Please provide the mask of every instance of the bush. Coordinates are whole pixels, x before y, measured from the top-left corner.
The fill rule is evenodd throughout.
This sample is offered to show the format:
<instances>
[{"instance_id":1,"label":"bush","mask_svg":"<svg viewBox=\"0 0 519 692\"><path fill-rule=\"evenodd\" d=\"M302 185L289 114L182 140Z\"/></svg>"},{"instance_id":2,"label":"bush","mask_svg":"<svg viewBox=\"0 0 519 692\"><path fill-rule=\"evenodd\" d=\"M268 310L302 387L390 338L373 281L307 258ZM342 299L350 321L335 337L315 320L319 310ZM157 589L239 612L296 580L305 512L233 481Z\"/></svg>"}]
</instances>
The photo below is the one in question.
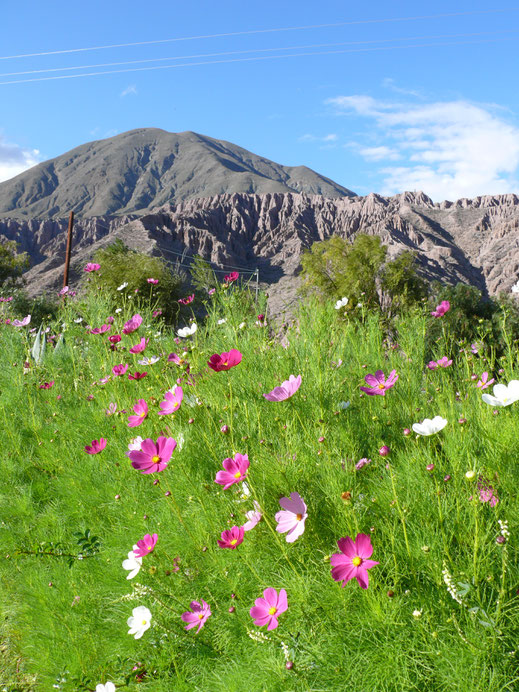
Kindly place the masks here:
<instances>
[{"instance_id":1,"label":"bush","mask_svg":"<svg viewBox=\"0 0 519 692\"><path fill-rule=\"evenodd\" d=\"M14 283L30 265L28 254L25 252L21 253L17 253L18 244L13 239L12 241L0 242L0 286L6 283Z\"/></svg>"}]
</instances>

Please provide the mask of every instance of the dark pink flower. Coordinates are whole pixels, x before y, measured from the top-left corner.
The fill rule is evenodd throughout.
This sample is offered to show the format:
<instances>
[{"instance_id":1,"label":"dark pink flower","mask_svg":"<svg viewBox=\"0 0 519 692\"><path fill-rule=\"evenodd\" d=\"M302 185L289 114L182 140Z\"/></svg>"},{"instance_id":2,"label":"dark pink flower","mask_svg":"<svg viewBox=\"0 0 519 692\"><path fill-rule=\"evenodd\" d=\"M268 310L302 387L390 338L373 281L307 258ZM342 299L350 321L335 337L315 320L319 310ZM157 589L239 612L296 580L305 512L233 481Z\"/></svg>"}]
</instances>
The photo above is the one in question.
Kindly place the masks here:
<instances>
[{"instance_id":1,"label":"dark pink flower","mask_svg":"<svg viewBox=\"0 0 519 692\"><path fill-rule=\"evenodd\" d=\"M285 400L291 397L300 388L302 379L301 375L298 376L290 375L288 380L284 381L280 386L275 387L272 391L267 394L262 394L268 401L277 402Z\"/></svg>"},{"instance_id":2,"label":"dark pink flower","mask_svg":"<svg viewBox=\"0 0 519 692\"><path fill-rule=\"evenodd\" d=\"M364 379L368 387L361 386L360 389L368 395L385 395L386 391L394 386L399 377L396 373L396 370L392 370L386 381L386 378L382 370L377 370L374 375L370 374L366 375Z\"/></svg>"},{"instance_id":3,"label":"dark pink flower","mask_svg":"<svg viewBox=\"0 0 519 692\"><path fill-rule=\"evenodd\" d=\"M84 449L87 453L92 455L101 452L106 446L107 440L103 438L98 439L100 440L93 440L91 445L86 445Z\"/></svg>"},{"instance_id":4,"label":"dark pink flower","mask_svg":"<svg viewBox=\"0 0 519 692\"><path fill-rule=\"evenodd\" d=\"M182 365L185 361L179 357L176 353L170 353L168 356L168 362L173 362L178 365Z\"/></svg>"},{"instance_id":5,"label":"dark pink flower","mask_svg":"<svg viewBox=\"0 0 519 692\"><path fill-rule=\"evenodd\" d=\"M493 378L489 380L488 377L488 371L487 373L486 371L482 373L481 378L482 379L477 382L476 386L482 390L485 389L495 382L494 378Z\"/></svg>"},{"instance_id":6,"label":"dark pink flower","mask_svg":"<svg viewBox=\"0 0 519 692\"><path fill-rule=\"evenodd\" d=\"M109 340L111 344L115 344L120 342L122 338L119 334L115 334L108 337L108 341Z\"/></svg>"},{"instance_id":7,"label":"dark pink flower","mask_svg":"<svg viewBox=\"0 0 519 692\"><path fill-rule=\"evenodd\" d=\"M436 318L444 316L446 312L450 309L450 302L445 300L444 300L437 306L435 310L430 313L432 316Z\"/></svg>"},{"instance_id":8,"label":"dark pink flower","mask_svg":"<svg viewBox=\"0 0 519 692\"><path fill-rule=\"evenodd\" d=\"M221 540L218 539L217 541L220 548L236 549L243 541L244 535L244 530L243 526L241 527L234 526L228 530L224 530L221 534Z\"/></svg>"},{"instance_id":9,"label":"dark pink flower","mask_svg":"<svg viewBox=\"0 0 519 692\"><path fill-rule=\"evenodd\" d=\"M236 349L232 349L228 352L225 352L220 355L218 354L213 354L208 362L207 361L208 366L216 372L226 371L240 363L242 359L242 353Z\"/></svg>"},{"instance_id":10,"label":"dark pink flower","mask_svg":"<svg viewBox=\"0 0 519 692\"><path fill-rule=\"evenodd\" d=\"M160 403L161 410L159 411L158 415L168 415L175 412L180 408L183 398L183 391L181 387L177 386L174 391L168 390L165 394L165 400Z\"/></svg>"},{"instance_id":11,"label":"dark pink flower","mask_svg":"<svg viewBox=\"0 0 519 692\"><path fill-rule=\"evenodd\" d=\"M160 280L152 278L148 278L147 281L150 284L156 285L160 282L158 281Z\"/></svg>"},{"instance_id":12,"label":"dark pink flower","mask_svg":"<svg viewBox=\"0 0 519 692\"><path fill-rule=\"evenodd\" d=\"M153 551L157 542L158 534L154 533L153 535L147 534L141 540L137 541L137 551L134 547L133 551L135 556L141 558L147 555Z\"/></svg>"},{"instance_id":13,"label":"dark pink flower","mask_svg":"<svg viewBox=\"0 0 519 692\"><path fill-rule=\"evenodd\" d=\"M372 556L373 549L369 535L358 533L355 542L350 537L342 538L337 541L341 553L334 553L331 557L330 562L333 566L331 572L333 579L342 583L342 588L351 578L356 578L358 583L363 589L367 589L369 584L369 579L367 570L379 564L379 563L368 559Z\"/></svg>"},{"instance_id":14,"label":"dark pink flower","mask_svg":"<svg viewBox=\"0 0 519 692\"><path fill-rule=\"evenodd\" d=\"M195 295L193 294L185 298L179 299L178 301L180 304L187 305L193 302Z\"/></svg>"},{"instance_id":15,"label":"dark pink flower","mask_svg":"<svg viewBox=\"0 0 519 692\"><path fill-rule=\"evenodd\" d=\"M239 273L235 271L224 277L225 282L228 283L232 283L236 281L239 277Z\"/></svg>"},{"instance_id":16,"label":"dark pink flower","mask_svg":"<svg viewBox=\"0 0 519 692\"><path fill-rule=\"evenodd\" d=\"M217 472L215 482L223 486L224 491L232 485L240 482L245 479L250 463L247 455L236 453L234 458L226 458L222 463L225 470Z\"/></svg>"},{"instance_id":17,"label":"dark pink flower","mask_svg":"<svg viewBox=\"0 0 519 692\"><path fill-rule=\"evenodd\" d=\"M267 625L269 631L278 628L278 617L288 609L287 594L285 589L281 589L278 596L276 589L269 587L263 591L263 598L259 598L255 600L255 605L250 610L250 615L254 620L254 624L259 627Z\"/></svg>"},{"instance_id":18,"label":"dark pink flower","mask_svg":"<svg viewBox=\"0 0 519 692\"><path fill-rule=\"evenodd\" d=\"M144 420L148 414L148 407L146 401L142 399L139 399L132 409L136 415L130 415L128 418L128 427L136 427L142 424Z\"/></svg>"},{"instance_id":19,"label":"dark pink flower","mask_svg":"<svg viewBox=\"0 0 519 692\"><path fill-rule=\"evenodd\" d=\"M46 382L42 383L39 387L41 389L49 389L53 386L55 381L53 380L54 381Z\"/></svg>"},{"instance_id":20,"label":"dark pink flower","mask_svg":"<svg viewBox=\"0 0 519 692\"><path fill-rule=\"evenodd\" d=\"M197 626L198 625L197 634L211 615L210 606L201 598L201 603L194 601L189 604L192 612L188 611L184 612L181 616L182 621L188 623L185 627L185 631Z\"/></svg>"},{"instance_id":21,"label":"dark pink flower","mask_svg":"<svg viewBox=\"0 0 519 692\"><path fill-rule=\"evenodd\" d=\"M89 272L93 272L97 271L101 268L99 264L95 263L86 263L88 264L84 267L84 271Z\"/></svg>"},{"instance_id":22,"label":"dark pink flower","mask_svg":"<svg viewBox=\"0 0 519 692\"><path fill-rule=\"evenodd\" d=\"M103 324L102 326L98 328L94 328L89 331L89 333L94 334L101 334L106 332L110 330L111 326L108 324Z\"/></svg>"},{"instance_id":23,"label":"dark pink flower","mask_svg":"<svg viewBox=\"0 0 519 692\"><path fill-rule=\"evenodd\" d=\"M121 376L125 374L128 368L128 364L121 364L114 366L112 369L112 373L116 376Z\"/></svg>"},{"instance_id":24,"label":"dark pink flower","mask_svg":"<svg viewBox=\"0 0 519 692\"><path fill-rule=\"evenodd\" d=\"M158 437L156 444L151 438L144 439L140 444L140 450L129 451L128 455L132 462L132 467L140 471L144 474L163 471L167 467L177 443L173 438Z\"/></svg>"},{"instance_id":25,"label":"dark pink flower","mask_svg":"<svg viewBox=\"0 0 519 692\"><path fill-rule=\"evenodd\" d=\"M129 373L128 375L128 379L131 380L138 380L142 379L147 376L148 372L139 372L137 371L133 374Z\"/></svg>"},{"instance_id":26,"label":"dark pink flower","mask_svg":"<svg viewBox=\"0 0 519 692\"><path fill-rule=\"evenodd\" d=\"M139 314L135 314L131 319L126 322L122 330L124 334L131 334L139 328L142 323L143 319Z\"/></svg>"},{"instance_id":27,"label":"dark pink flower","mask_svg":"<svg viewBox=\"0 0 519 692\"><path fill-rule=\"evenodd\" d=\"M132 346L129 350L130 353L135 354L143 352L146 348L149 342L149 339L145 339L144 336L137 345Z\"/></svg>"},{"instance_id":28,"label":"dark pink flower","mask_svg":"<svg viewBox=\"0 0 519 692\"><path fill-rule=\"evenodd\" d=\"M379 450L379 455L384 457L390 454L390 449L387 445L383 445Z\"/></svg>"}]
</instances>

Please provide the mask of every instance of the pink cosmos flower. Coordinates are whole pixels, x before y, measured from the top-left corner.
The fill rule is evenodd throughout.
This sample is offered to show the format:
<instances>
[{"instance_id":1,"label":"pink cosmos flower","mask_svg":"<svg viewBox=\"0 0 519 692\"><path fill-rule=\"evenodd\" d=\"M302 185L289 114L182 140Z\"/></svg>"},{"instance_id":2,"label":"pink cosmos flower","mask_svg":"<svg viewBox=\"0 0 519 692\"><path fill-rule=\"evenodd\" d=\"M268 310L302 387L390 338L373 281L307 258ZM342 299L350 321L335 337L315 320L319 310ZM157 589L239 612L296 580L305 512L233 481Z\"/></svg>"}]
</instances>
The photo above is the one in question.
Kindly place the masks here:
<instances>
[{"instance_id":1,"label":"pink cosmos flower","mask_svg":"<svg viewBox=\"0 0 519 692\"><path fill-rule=\"evenodd\" d=\"M275 387L272 391L267 394L262 394L268 401L277 402L285 400L294 395L301 386L302 376L300 375L296 377L294 375L290 375L288 380L284 381L280 386Z\"/></svg>"},{"instance_id":2,"label":"pink cosmos flower","mask_svg":"<svg viewBox=\"0 0 519 692\"><path fill-rule=\"evenodd\" d=\"M287 543L292 543L300 536L304 533L307 515L307 507L302 498L297 492L291 492L290 498L282 497L278 502L284 509L276 513L275 518L278 523L276 531L280 533L288 532L286 538Z\"/></svg>"},{"instance_id":3,"label":"pink cosmos flower","mask_svg":"<svg viewBox=\"0 0 519 692\"><path fill-rule=\"evenodd\" d=\"M364 379L368 387L359 387L362 391L369 395L385 395L386 391L394 386L399 377L396 373L396 370L392 370L386 381L386 378L382 370L377 370L374 375L370 374L366 375Z\"/></svg>"},{"instance_id":4,"label":"pink cosmos flower","mask_svg":"<svg viewBox=\"0 0 519 692\"><path fill-rule=\"evenodd\" d=\"M359 460L355 466L356 470L360 470L360 469L369 464L372 463L372 460L368 458L363 458Z\"/></svg>"},{"instance_id":5,"label":"pink cosmos flower","mask_svg":"<svg viewBox=\"0 0 519 692\"><path fill-rule=\"evenodd\" d=\"M138 380L142 379L147 376L148 372L139 372L137 371L133 374L129 373L128 375L128 379L131 380Z\"/></svg>"},{"instance_id":6,"label":"pink cosmos flower","mask_svg":"<svg viewBox=\"0 0 519 692\"><path fill-rule=\"evenodd\" d=\"M232 485L243 481L246 477L247 470L250 464L248 456L237 453L234 458L227 458L223 460L222 464L225 470L217 472L215 480L216 483L224 486L223 489L226 490Z\"/></svg>"},{"instance_id":7,"label":"pink cosmos flower","mask_svg":"<svg viewBox=\"0 0 519 692\"><path fill-rule=\"evenodd\" d=\"M125 374L128 368L128 364L121 364L114 366L112 369L112 373L116 376L121 376Z\"/></svg>"},{"instance_id":8,"label":"pink cosmos flower","mask_svg":"<svg viewBox=\"0 0 519 692\"><path fill-rule=\"evenodd\" d=\"M101 334L106 332L110 330L111 326L108 324L103 324L102 326L98 328L94 328L89 331L89 333L94 334Z\"/></svg>"},{"instance_id":9,"label":"pink cosmos flower","mask_svg":"<svg viewBox=\"0 0 519 692\"><path fill-rule=\"evenodd\" d=\"M139 314L135 314L130 320L126 322L122 330L124 334L131 334L139 328L142 323L143 319Z\"/></svg>"},{"instance_id":10,"label":"pink cosmos flower","mask_svg":"<svg viewBox=\"0 0 519 692\"><path fill-rule=\"evenodd\" d=\"M379 564L379 563L368 559L372 556L373 549L369 535L358 533L355 542L350 537L342 538L337 541L338 546L341 551L340 553L334 553L331 557L330 562L333 566L331 573L334 580L341 582L343 589L347 582L353 578L356 578L359 585L362 589L367 589L369 584L369 579L367 570Z\"/></svg>"},{"instance_id":11,"label":"pink cosmos flower","mask_svg":"<svg viewBox=\"0 0 519 692\"><path fill-rule=\"evenodd\" d=\"M86 263L88 264L84 267L84 271L89 272L93 272L97 271L101 268L99 264L95 263Z\"/></svg>"},{"instance_id":12,"label":"pink cosmos flower","mask_svg":"<svg viewBox=\"0 0 519 692\"><path fill-rule=\"evenodd\" d=\"M115 402L111 402L105 412L105 413L107 416L114 415L117 411L117 405Z\"/></svg>"},{"instance_id":13,"label":"pink cosmos flower","mask_svg":"<svg viewBox=\"0 0 519 692\"><path fill-rule=\"evenodd\" d=\"M235 271L224 277L225 282L228 283L232 283L236 281L239 277L239 273Z\"/></svg>"},{"instance_id":14,"label":"pink cosmos flower","mask_svg":"<svg viewBox=\"0 0 519 692\"><path fill-rule=\"evenodd\" d=\"M156 285L160 282L158 281L160 280L152 278L148 278L147 281L150 284Z\"/></svg>"},{"instance_id":15,"label":"pink cosmos flower","mask_svg":"<svg viewBox=\"0 0 519 692\"><path fill-rule=\"evenodd\" d=\"M132 409L136 415L130 415L128 418L128 427L136 427L142 424L144 420L148 414L148 407L146 401L142 399L139 399Z\"/></svg>"},{"instance_id":16,"label":"pink cosmos flower","mask_svg":"<svg viewBox=\"0 0 519 692\"><path fill-rule=\"evenodd\" d=\"M490 507L495 507L499 501L498 497L494 494L494 488L488 484L488 482L481 475L478 479L477 486L479 493L479 498L480 502L484 503L488 502Z\"/></svg>"},{"instance_id":17,"label":"pink cosmos flower","mask_svg":"<svg viewBox=\"0 0 519 692\"><path fill-rule=\"evenodd\" d=\"M263 598L259 598L255 600L255 605L250 610L250 615L254 620L254 624L259 627L267 625L269 631L278 628L278 617L288 609L287 598L287 594L285 589L281 589L278 596L276 589L269 587L263 591Z\"/></svg>"},{"instance_id":18,"label":"pink cosmos flower","mask_svg":"<svg viewBox=\"0 0 519 692\"><path fill-rule=\"evenodd\" d=\"M67 294L69 290L69 286L65 286L59 291L58 295L63 296Z\"/></svg>"},{"instance_id":19,"label":"pink cosmos flower","mask_svg":"<svg viewBox=\"0 0 519 692\"><path fill-rule=\"evenodd\" d=\"M260 510L260 505L254 500L253 502L254 506L254 510L246 511L247 522L241 527L246 531L252 530L259 522L262 518L262 514Z\"/></svg>"},{"instance_id":20,"label":"pink cosmos flower","mask_svg":"<svg viewBox=\"0 0 519 692\"><path fill-rule=\"evenodd\" d=\"M135 354L143 352L147 346L149 342L149 339L145 339L144 336L137 345L132 346L129 350L130 353Z\"/></svg>"},{"instance_id":21,"label":"pink cosmos flower","mask_svg":"<svg viewBox=\"0 0 519 692\"><path fill-rule=\"evenodd\" d=\"M115 344L120 342L122 338L119 334L115 334L108 337L108 341L109 340L111 344Z\"/></svg>"},{"instance_id":22,"label":"pink cosmos flower","mask_svg":"<svg viewBox=\"0 0 519 692\"><path fill-rule=\"evenodd\" d=\"M450 309L450 302L445 300L444 300L437 306L435 310L430 313L432 316L436 318L444 316L446 312Z\"/></svg>"},{"instance_id":23,"label":"pink cosmos flower","mask_svg":"<svg viewBox=\"0 0 519 692\"><path fill-rule=\"evenodd\" d=\"M215 288L212 288L208 290L208 295L211 296L215 294L216 290Z\"/></svg>"},{"instance_id":24,"label":"pink cosmos flower","mask_svg":"<svg viewBox=\"0 0 519 692\"><path fill-rule=\"evenodd\" d=\"M193 302L195 295L193 294L185 298L179 299L178 301L180 304L187 305Z\"/></svg>"},{"instance_id":25,"label":"pink cosmos flower","mask_svg":"<svg viewBox=\"0 0 519 692\"><path fill-rule=\"evenodd\" d=\"M221 534L221 540L217 539L218 545L222 548L235 549L243 542L244 534L244 530L243 526L241 527L234 526L229 530L224 530Z\"/></svg>"},{"instance_id":26,"label":"pink cosmos flower","mask_svg":"<svg viewBox=\"0 0 519 692\"><path fill-rule=\"evenodd\" d=\"M476 386L482 390L485 389L495 382L494 378L488 380L488 371L487 373L486 371L482 373L481 378L482 379L477 382Z\"/></svg>"},{"instance_id":27,"label":"pink cosmos flower","mask_svg":"<svg viewBox=\"0 0 519 692\"><path fill-rule=\"evenodd\" d=\"M140 450L131 451L127 454L132 461L132 467L140 471L144 474L163 471L167 467L177 443L173 438L158 437L156 443L150 438L144 439L140 444Z\"/></svg>"},{"instance_id":28,"label":"pink cosmos flower","mask_svg":"<svg viewBox=\"0 0 519 692\"><path fill-rule=\"evenodd\" d=\"M84 449L89 454L93 455L98 453L102 451L106 446L107 440L103 438L98 439L100 440L93 440L91 445L86 445Z\"/></svg>"},{"instance_id":29,"label":"pink cosmos flower","mask_svg":"<svg viewBox=\"0 0 519 692\"><path fill-rule=\"evenodd\" d=\"M135 556L141 558L145 556L154 550L158 538L158 534L154 533L153 535L147 534L141 540L137 541L137 549L134 548L133 553L134 551Z\"/></svg>"},{"instance_id":30,"label":"pink cosmos flower","mask_svg":"<svg viewBox=\"0 0 519 692\"><path fill-rule=\"evenodd\" d=\"M46 382L42 383L39 387L41 389L49 389L53 386L55 381L49 381L51 382Z\"/></svg>"},{"instance_id":31,"label":"pink cosmos flower","mask_svg":"<svg viewBox=\"0 0 519 692\"><path fill-rule=\"evenodd\" d=\"M161 410L159 411L158 415L168 415L175 412L179 409L183 399L183 391L181 387L177 386L173 392L169 390L165 393L165 400L160 403Z\"/></svg>"},{"instance_id":32,"label":"pink cosmos flower","mask_svg":"<svg viewBox=\"0 0 519 692\"><path fill-rule=\"evenodd\" d=\"M29 314L21 320L15 318L12 322L13 326L19 327L26 326L30 323L31 319L31 315Z\"/></svg>"},{"instance_id":33,"label":"pink cosmos flower","mask_svg":"<svg viewBox=\"0 0 519 692\"><path fill-rule=\"evenodd\" d=\"M208 362L207 361L208 366L216 372L226 371L240 363L242 359L242 353L236 349L232 349L228 352L225 352L220 355L216 354L213 354Z\"/></svg>"},{"instance_id":34,"label":"pink cosmos flower","mask_svg":"<svg viewBox=\"0 0 519 692\"><path fill-rule=\"evenodd\" d=\"M177 365L182 365L185 361L179 357L176 353L170 353L168 356L168 362L173 362Z\"/></svg>"},{"instance_id":35,"label":"pink cosmos flower","mask_svg":"<svg viewBox=\"0 0 519 692\"><path fill-rule=\"evenodd\" d=\"M453 364L452 363L453 361L446 356L444 356L437 361L437 365L440 367L444 368L448 367Z\"/></svg>"},{"instance_id":36,"label":"pink cosmos flower","mask_svg":"<svg viewBox=\"0 0 519 692\"><path fill-rule=\"evenodd\" d=\"M197 634L211 615L210 606L201 598L201 603L194 601L189 604L192 612L188 611L184 612L181 616L182 621L188 623L185 627L185 631L197 626L198 625Z\"/></svg>"},{"instance_id":37,"label":"pink cosmos flower","mask_svg":"<svg viewBox=\"0 0 519 692\"><path fill-rule=\"evenodd\" d=\"M438 367L438 363L435 361L430 361L427 366L428 369L433 370L437 369Z\"/></svg>"}]
</instances>

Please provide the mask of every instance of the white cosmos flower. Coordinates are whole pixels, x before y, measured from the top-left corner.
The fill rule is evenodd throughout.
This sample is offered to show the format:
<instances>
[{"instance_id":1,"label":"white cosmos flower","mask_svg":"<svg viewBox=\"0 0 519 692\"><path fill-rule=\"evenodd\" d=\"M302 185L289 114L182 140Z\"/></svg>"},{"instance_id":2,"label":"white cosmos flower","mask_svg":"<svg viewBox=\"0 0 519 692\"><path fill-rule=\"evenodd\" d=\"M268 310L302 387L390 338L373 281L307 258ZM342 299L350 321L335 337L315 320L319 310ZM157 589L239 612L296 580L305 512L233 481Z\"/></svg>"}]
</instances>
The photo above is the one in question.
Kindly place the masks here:
<instances>
[{"instance_id":1,"label":"white cosmos flower","mask_svg":"<svg viewBox=\"0 0 519 692\"><path fill-rule=\"evenodd\" d=\"M243 321L238 327L239 329L243 329L246 325L245 321L244 323Z\"/></svg>"},{"instance_id":2,"label":"white cosmos flower","mask_svg":"<svg viewBox=\"0 0 519 692\"><path fill-rule=\"evenodd\" d=\"M117 286L117 291L121 291L125 289L128 285L128 282L125 282L118 287Z\"/></svg>"},{"instance_id":3,"label":"white cosmos flower","mask_svg":"<svg viewBox=\"0 0 519 692\"><path fill-rule=\"evenodd\" d=\"M74 320L75 323L78 324L82 322L83 320L84 319L80 317L80 318Z\"/></svg>"},{"instance_id":4,"label":"white cosmos flower","mask_svg":"<svg viewBox=\"0 0 519 692\"><path fill-rule=\"evenodd\" d=\"M343 297L343 298L337 301L335 305L335 309L338 310L342 307L345 307L348 303L349 299L347 297Z\"/></svg>"},{"instance_id":5,"label":"white cosmos flower","mask_svg":"<svg viewBox=\"0 0 519 692\"><path fill-rule=\"evenodd\" d=\"M144 365L151 365L155 363L159 360L160 360L160 357L156 356L152 356L150 357L146 357L138 361L139 364Z\"/></svg>"},{"instance_id":6,"label":"white cosmos flower","mask_svg":"<svg viewBox=\"0 0 519 692\"><path fill-rule=\"evenodd\" d=\"M144 633L151 625L151 618L152 616L150 610L144 606L139 606L132 610L132 616L127 619L127 624L130 628L128 634L133 635L135 639L140 639Z\"/></svg>"},{"instance_id":7,"label":"white cosmos flower","mask_svg":"<svg viewBox=\"0 0 519 692\"><path fill-rule=\"evenodd\" d=\"M128 553L128 559L124 560L122 564L124 569L129 571L129 574L127 576L127 580L133 579L138 573L142 565L142 557L137 557L134 551L139 550L138 545L133 545L133 550Z\"/></svg>"},{"instance_id":8,"label":"white cosmos flower","mask_svg":"<svg viewBox=\"0 0 519 692\"><path fill-rule=\"evenodd\" d=\"M227 320L225 319L227 318L223 318L219 320L218 321L217 323L218 325L225 324Z\"/></svg>"},{"instance_id":9,"label":"white cosmos flower","mask_svg":"<svg viewBox=\"0 0 519 692\"><path fill-rule=\"evenodd\" d=\"M197 325L198 324L194 323L190 326L192 327L187 327L177 330L177 334L179 337L186 338L193 335L197 330Z\"/></svg>"},{"instance_id":10,"label":"white cosmos flower","mask_svg":"<svg viewBox=\"0 0 519 692\"><path fill-rule=\"evenodd\" d=\"M519 380L512 380L508 385L502 384L496 384L493 388L493 396L487 393L482 394L482 400L486 403L492 406L502 407L510 405L519 399Z\"/></svg>"},{"instance_id":11,"label":"white cosmos flower","mask_svg":"<svg viewBox=\"0 0 519 692\"><path fill-rule=\"evenodd\" d=\"M105 684L98 684L95 689L95 692L115 692L116 688L113 682L108 682Z\"/></svg>"},{"instance_id":12,"label":"white cosmos flower","mask_svg":"<svg viewBox=\"0 0 519 692\"><path fill-rule=\"evenodd\" d=\"M440 416L437 416L432 419L425 419L420 423L416 423L412 425L413 431L419 435L424 436L428 436L440 431L447 425L448 421Z\"/></svg>"},{"instance_id":13,"label":"white cosmos flower","mask_svg":"<svg viewBox=\"0 0 519 692\"><path fill-rule=\"evenodd\" d=\"M118 308L114 311L118 314L122 312L122 308Z\"/></svg>"}]
</instances>

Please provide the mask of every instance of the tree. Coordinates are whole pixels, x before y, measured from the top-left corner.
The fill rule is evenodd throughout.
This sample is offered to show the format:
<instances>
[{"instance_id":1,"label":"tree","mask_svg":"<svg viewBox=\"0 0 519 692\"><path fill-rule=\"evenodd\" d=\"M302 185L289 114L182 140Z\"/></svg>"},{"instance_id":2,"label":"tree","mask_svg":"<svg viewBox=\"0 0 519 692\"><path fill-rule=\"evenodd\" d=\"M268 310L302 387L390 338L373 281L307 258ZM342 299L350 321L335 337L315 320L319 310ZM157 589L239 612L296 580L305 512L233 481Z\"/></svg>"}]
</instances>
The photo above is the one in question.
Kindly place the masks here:
<instances>
[{"instance_id":1,"label":"tree","mask_svg":"<svg viewBox=\"0 0 519 692\"><path fill-rule=\"evenodd\" d=\"M216 288L218 285L218 281L215 273L208 262L198 255L196 255L189 270L192 284L196 289L207 292L212 288Z\"/></svg>"},{"instance_id":2,"label":"tree","mask_svg":"<svg viewBox=\"0 0 519 692\"><path fill-rule=\"evenodd\" d=\"M9 281L14 282L21 276L24 271L30 267L30 261L27 252L17 253L18 245L14 240L4 242L0 242L0 286Z\"/></svg>"},{"instance_id":3,"label":"tree","mask_svg":"<svg viewBox=\"0 0 519 692\"><path fill-rule=\"evenodd\" d=\"M428 287L426 282L417 272L417 267L416 254L410 251L405 250L394 259L386 264L383 268L381 274L381 289L388 294L391 302L391 312L398 312L427 297L428 293Z\"/></svg>"}]
</instances>

